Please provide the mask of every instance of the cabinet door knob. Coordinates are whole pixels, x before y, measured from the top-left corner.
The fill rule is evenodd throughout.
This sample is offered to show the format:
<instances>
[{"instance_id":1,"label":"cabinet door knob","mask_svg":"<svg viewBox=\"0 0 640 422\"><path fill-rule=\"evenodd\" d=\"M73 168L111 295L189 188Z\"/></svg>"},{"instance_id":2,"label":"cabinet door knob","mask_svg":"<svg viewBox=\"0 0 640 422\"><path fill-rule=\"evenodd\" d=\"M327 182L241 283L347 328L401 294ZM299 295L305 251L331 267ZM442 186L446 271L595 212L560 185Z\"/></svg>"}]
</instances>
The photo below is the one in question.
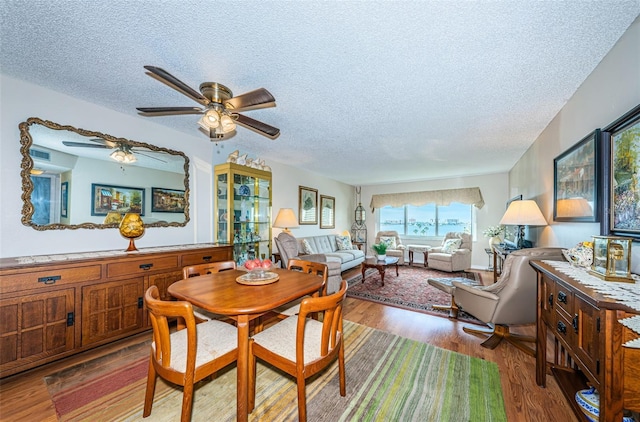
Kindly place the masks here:
<instances>
[{"instance_id":1,"label":"cabinet door knob","mask_svg":"<svg viewBox=\"0 0 640 422\"><path fill-rule=\"evenodd\" d=\"M548 298L548 302L550 307L553 307L553 293L551 293Z\"/></svg>"},{"instance_id":2,"label":"cabinet door knob","mask_svg":"<svg viewBox=\"0 0 640 422\"><path fill-rule=\"evenodd\" d=\"M567 297L566 293L562 292L558 292L557 300L560 302L567 304Z\"/></svg>"},{"instance_id":3,"label":"cabinet door knob","mask_svg":"<svg viewBox=\"0 0 640 422\"><path fill-rule=\"evenodd\" d=\"M578 314L575 314L575 315L572 321L572 324L575 332L578 333Z\"/></svg>"},{"instance_id":4,"label":"cabinet door knob","mask_svg":"<svg viewBox=\"0 0 640 422\"><path fill-rule=\"evenodd\" d=\"M557 324L557 331L563 334L566 334L566 326L563 322L559 321Z\"/></svg>"}]
</instances>

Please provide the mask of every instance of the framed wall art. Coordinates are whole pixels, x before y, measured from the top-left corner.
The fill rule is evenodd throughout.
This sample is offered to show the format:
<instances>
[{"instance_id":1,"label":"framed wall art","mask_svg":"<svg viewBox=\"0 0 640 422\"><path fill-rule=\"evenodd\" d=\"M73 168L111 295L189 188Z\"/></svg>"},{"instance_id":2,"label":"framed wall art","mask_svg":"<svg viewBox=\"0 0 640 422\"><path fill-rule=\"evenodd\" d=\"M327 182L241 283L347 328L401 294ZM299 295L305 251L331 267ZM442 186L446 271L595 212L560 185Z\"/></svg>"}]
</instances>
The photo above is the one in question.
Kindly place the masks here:
<instances>
[{"instance_id":1,"label":"framed wall art","mask_svg":"<svg viewBox=\"0 0 640 422\"><path fill-rule=\"evenodd\" d=\"M298 216L300 225L313 225L318 224L318 193L317 189L301 186L299 186L299 211Z\"/></svg>"},{"instance_id":2,"label":"framed wall art","mask_svg":"<svg viewBox=\"0 0 640 422\"><path fill-rule=\"evenodd\" d=\"M320 229L331 229L335 228L335 198L330 196L320 195Z\"/></svg>"},{"instance_id":3,"label":"framed wall art","mask_svg":"<svg viewBox=\"0 0 640 422\"><path fill-rule=\"evenodd\" d=\"M601 227L602 234L606 235L610 234L640 239L640 209L637 205L640 201L640 104L602 130L608 154L604 193L606 204L605 218Z\"/></svg>"},{"instance_id":4,"label":"framed wall art","mask_svg":"<svg viewBox=\"0 0 640 422\"><path fill-rule=\"evenodd\" d=\"M144 208L145 189L143 188L117 186L93 183L91 186L92 192L92 201L91 216L106 216L109 211L116 211L122 214L127 213L136 213L144 216Z\"/></svg>"},{"instance_id":5,"label":"framed wall art","mask_svg":"<svg viewBox=\"0 0 640 422\"><path fill-rule=\"evenodd\" d=\"M553 217L555 221L592 222L597 222L600 218L600 191L599 180L601 180L600 173L601 130L597 129L585 137L569 149L554 159L554 200Z\"/></svg>"},{"instance_id":6,"label":"framed wall art","mask_svg":"<svg viewBox=\"0 0 640 422\"><path fill-rule=\"evenodd\" d=\"M61 204L60 211L60 217L64 218L68 218L68 181L66 181L61 183L60 204Z\"/></svg>"},{"instance_id":7,"label":"framed wall art","mask_svg":"<svg viewBox=\"0 0 640 422\"><path fill-rule=\"evenodd\" d=\"M161 188L152 187L151 210L153 212L184 213L185 207L185 190L181 190Z\"/></svg>"}]
</instances>

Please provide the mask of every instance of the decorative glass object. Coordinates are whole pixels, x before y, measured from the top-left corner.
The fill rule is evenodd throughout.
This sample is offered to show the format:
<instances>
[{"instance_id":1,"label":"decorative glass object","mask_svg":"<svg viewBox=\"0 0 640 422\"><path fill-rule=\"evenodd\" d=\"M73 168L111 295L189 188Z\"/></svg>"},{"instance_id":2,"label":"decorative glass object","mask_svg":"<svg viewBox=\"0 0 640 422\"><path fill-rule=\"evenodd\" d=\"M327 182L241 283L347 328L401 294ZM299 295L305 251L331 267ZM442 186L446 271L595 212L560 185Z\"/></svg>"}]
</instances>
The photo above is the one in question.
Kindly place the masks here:
<instances>
[{"instance_id":1,"label":"decorative glass object","mask_svg":"<svg viewBox=\"0 0 640 422\"><path fill-rule=\"evenodd\" d=\"M138 251L134 243L134 239L141 237L144 233L145 230L143 221L139 214L133 213L126 213L120 223L119 230L122 236L130 240L129 246L126 250L127 252L132 251Z\"/></svg>"},{"instance_id":2,"label":"decorative glass object","mask_svg":"<svg viewBox=\"0 0 640 422\"><path fill-rule=\"evenodd\" d=\"M631 276L631 249L632 239L628 238L613 236L593 236L593 261L591 265L590 273L598 277L608 281L635 282Z\"/></svg>"},{"instance_id":3,"label":"decorative glass object","mask_svg":"<svg viewBox=\"0 0 640 422\"><path fill-rule=\"evenodd\" d=\"M119 212L115 211L109 211L105 217L103 224L118 224L121 222L122 216Z\"/></svg>"}]
</instances>

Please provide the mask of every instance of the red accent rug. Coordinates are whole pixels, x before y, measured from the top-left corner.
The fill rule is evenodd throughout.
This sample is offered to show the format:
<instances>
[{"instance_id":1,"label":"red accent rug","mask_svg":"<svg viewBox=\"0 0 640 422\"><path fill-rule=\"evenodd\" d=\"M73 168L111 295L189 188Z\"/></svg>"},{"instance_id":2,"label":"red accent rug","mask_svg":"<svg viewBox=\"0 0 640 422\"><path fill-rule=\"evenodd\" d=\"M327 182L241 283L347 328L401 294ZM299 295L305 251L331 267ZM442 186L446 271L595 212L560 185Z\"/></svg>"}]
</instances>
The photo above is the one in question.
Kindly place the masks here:
<instances>
[{"instance_id":1,"label":"red accent rug","mask_svg":"<svg viewBox=\"0 0 640 422\"><path fill-rule=\"evenodd\" d=\"M422 267L400 266L398 277L394 267L388 267L385 273L384 286L382 284L380 275L376 269L366 269L364 284L361 273L347 280L348 284L347 296L438 316L449 317L449 311L434 310L432 305L450 305L452 296L428 284L427 278L451 278L462 277L481 282L480 274L472 272L459 272L449 273ZM479 320L461 310L458 315L458 320L462 321L483 324Z\"/></svg>"}]
</instances>

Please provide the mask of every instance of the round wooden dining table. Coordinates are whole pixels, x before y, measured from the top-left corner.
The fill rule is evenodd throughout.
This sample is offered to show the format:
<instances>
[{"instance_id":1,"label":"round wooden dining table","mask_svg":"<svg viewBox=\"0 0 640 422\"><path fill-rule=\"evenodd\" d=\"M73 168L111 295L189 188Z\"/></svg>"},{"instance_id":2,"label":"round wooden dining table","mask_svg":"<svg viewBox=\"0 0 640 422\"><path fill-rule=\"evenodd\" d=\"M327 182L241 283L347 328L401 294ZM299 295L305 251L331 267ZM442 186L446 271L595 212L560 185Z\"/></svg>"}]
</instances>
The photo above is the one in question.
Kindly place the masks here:
<instances>
[{"instance_id":1,"label":"round wooden dining table","mask_svg":"<svg viewBox=\"0 0 640 422\"><path fill-rule=\"evenodd\" d=\"M168 292L175 298L188 301L197 306L213 313L226 315L237 321L238 339L237 383L237 421L248 421L248 378L249 338L249 322L254 319L280 306L306 295L317 295L322 285L322 278L315 275L282 269L273 269L269 271L279 274L279 279L273 283L262 285L247 285L238 283L236 279L248 272L237 270L222 271L214 274L208 274L181 280L169 285Z\"/></svg>"}]
</instances>

